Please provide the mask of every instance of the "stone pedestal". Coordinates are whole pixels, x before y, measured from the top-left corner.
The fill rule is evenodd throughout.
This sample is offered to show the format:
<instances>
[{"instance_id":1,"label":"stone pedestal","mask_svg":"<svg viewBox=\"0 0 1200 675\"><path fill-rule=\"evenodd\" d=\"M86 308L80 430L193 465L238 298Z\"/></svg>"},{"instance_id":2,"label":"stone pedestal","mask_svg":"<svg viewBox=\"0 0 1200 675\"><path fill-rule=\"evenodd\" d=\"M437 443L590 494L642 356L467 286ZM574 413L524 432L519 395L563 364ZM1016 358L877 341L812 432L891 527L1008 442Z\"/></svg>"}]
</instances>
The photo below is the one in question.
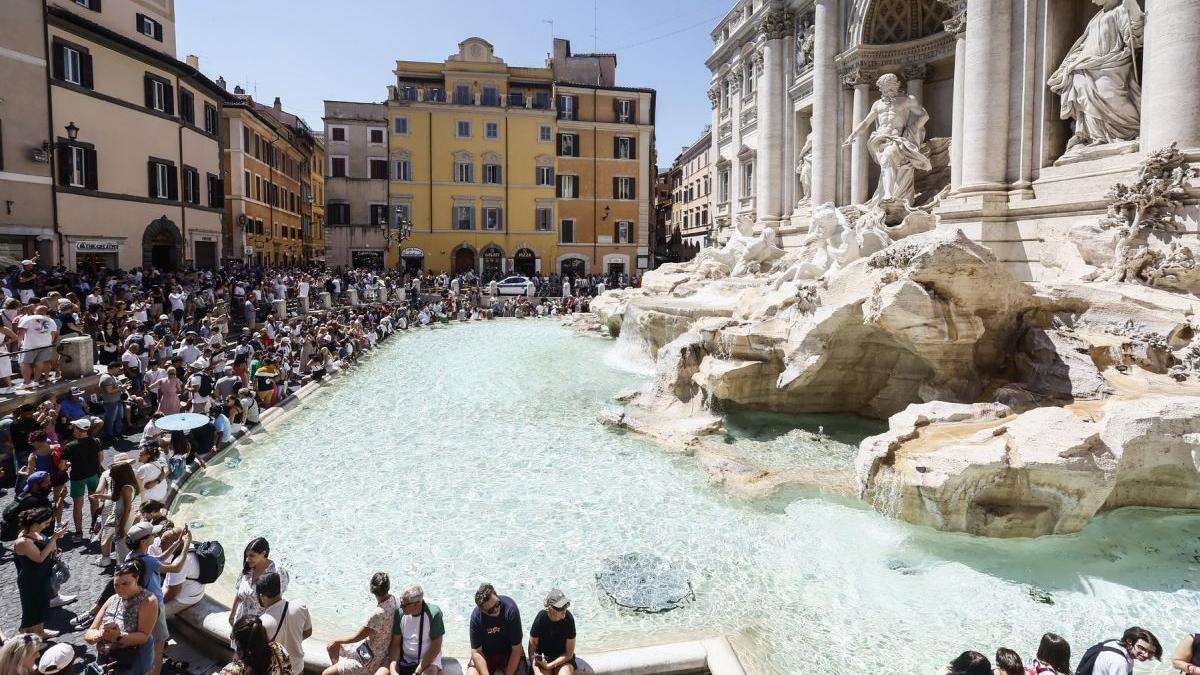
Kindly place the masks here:
<instances>
[{"instance_id":1,"label":"stone pedestal","mask_svg":"<svg viewBox=\"0 0 1200 675\"><path fill-rule=\"evenodd\" d=\"M966 47L966 79L964 92L963 165L961 192L986 192L1006 189L1006 181L1010 108L1010 66L1012 51L1011 39L1013 3L996 0L969 0Z\"/></svg>"},{"instance_id":2,"label":"stone pedestal","mask_svg":"<svg viewBox=\"0 0 1200 675\"><path fill-rule=\"evenodd\" d=\"M330 292L321 292L319 298L320 296L320 304L321 308L327 310L332 308L332 298Z\"/></svg>"},{"instance_id":3,"label":"stone pedestal","mask_svg":"<svg viewBox=\"0 0 1200 675\"><path fill-rule=\"evenodd\" d=\"M94 360L93 341L90 336L73 336L64 338L59 343L59 350L63 358L62 363L62 371L64 379L72 380L94 375Z\"/></svg>"},{"instance_id":4,"label":"stone pedestal","mask_svg":"<svg viewBox=\"0 0 1200 675\"><path fill-rule=\"evenodd\" d=\"M286 300L274 300L272 303L273 313L277 319L286 319L287 315Z\"/></svg>"},{"instance_id":5,"label":"stone pedestal","mask_svg":"<svg viewBox=\"0 0 1200 675\"><path fill-rule=\"evenodd\" d=\"M813 85L814 110L821 112L813 116L813 142L812 203L821 204L835 200L837 191L837 169L840 141L838 137L837 114L839 90L839 80L835 58L838 52L839 16L839 3L835 0L816 0L814 16L815 31Z\"/></svg>"},{"instance_id":6,"label":"stone pedestal","mask_svg":"<svg viewBox=\"0 0 1200 675\"><path fill-rule=\"evenodd\" d=\"M1177 141L1181 150L1200 150L1200 0L1152 0L1146 3L1146 21L1144 37L1144 73L1141 108L1142 151L1149 154Z\"/></svg>"},{"instance_id":7,"label":"stone pedestal","mask_svg":"<svg viewBox=\"0 0 1200 675\"><path fill-rule=\"evenodd\" d=\"M360 303L357 288L348 288L345 293L346 303L353 307L357 307Z\"/></svg>"},{"instance_id":8,"label":"stone pedestal","mask_svg":"<svg viewBox=\"0 0 1200 675\"><path fill-rule=\"evenodd\" d=\"M305 296L299 298L299 312L302 314L307 314L309 311L309 298Z\"/></svg>"},{"instance_id":9,"label":"stone pedestal","mask_svg":"<svg viewBox=\"0 0 1200 675\"><path fill-rule=\"evenodd\" d=\"M405 301L405 289L402 287L398 287L393 290L392 297L393 301L398 303Z\"/></svg>"}]
</instances>

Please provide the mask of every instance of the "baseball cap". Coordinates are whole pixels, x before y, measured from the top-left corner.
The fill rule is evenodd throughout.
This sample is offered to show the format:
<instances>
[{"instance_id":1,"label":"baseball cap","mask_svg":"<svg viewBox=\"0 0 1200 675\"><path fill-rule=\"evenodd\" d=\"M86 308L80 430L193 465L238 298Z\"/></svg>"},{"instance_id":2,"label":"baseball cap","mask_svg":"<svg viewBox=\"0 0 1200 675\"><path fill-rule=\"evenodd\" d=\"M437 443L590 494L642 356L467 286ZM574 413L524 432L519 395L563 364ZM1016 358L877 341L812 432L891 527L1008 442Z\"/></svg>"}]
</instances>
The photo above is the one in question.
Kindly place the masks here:
<instances>
[{"instance_id":1,"label":"baseball cap","mask_svg":"<svg viewBox=\"0 0 1200 675\"><path fill-rule=\"evenodd\" d=\"M77 397L84 395L84 390L79 387L70 387L70 394Z\"/></svg>"},{"instance_id":2,"label":"baseball cap","mask_svg":"<svg viewBox=\"0 0 1200 675\"><path fill-rule=\"evenodd\" d=\"M131 545L157 533L159 528L148 522L142 521L131 526L127 531L126 540Z\"/></svg>"},{"instance_id":3,"label":"baseball cap","mask_svg":"<svg viewBox=\"0 0 1200 675\"><path fill-rule=\"evenodd\" d=\"M49 478L49 473L45 471L34 471L28 478L26 482L28 484L32 484L40 482Z\"/></svg>"},{"instance_id":4,"label":"baseball cap","mask_svg":"<svg viewBox=\"0 0 1200 675\"><path fill-rule=\"evenodd\" d=\"M70 422L71 425L82 430L86 431L90 429L92 425L92 421L89 418L85 417Z\"/></svg>"},{"instance_id":5,"label":"baseball cap","mask_svg":"<svg viewBox=\"0 0 1200 675\"><path fill-rule=\"evenodd\" d=\"M202 357L198 358L189 365L189 367L202 370L209 368L210 365L208 361Z\"/></svg>"},{"instance_id":6,"label":"baseball cap","mask_svg":"<svg viewBox=\"0 0 1200 675\"><path fill-rule=\"evenodd\" d=\"M38 663L37 671L44 675L51 675L59 673L68 672L75 657L75 652L73 646L63 643L58 643L48 648L42 655Z\"/></svg>"},{"instance_id":7,"label":"baseball cap","mask_svg":"<svg viewBox=\"0 0 1200 675\"><path fill-rule=\"evenodd\" d=\"M35 263L31 260L27 259L21 262L22 265L32 265Z\"/></svg>"},{"instance_id":8,"label":"baseball cap","mask_svg":"<svg viewBox=\"0 0 1200 675\"><path fill-rule=\"evenodd\" d=\"M159 316L159 320L168 320L169 318L170 317L166 314L163 314Z\"/></svg>"},{"instance_id":9,"label":"baseball cap","mask_svg":"<svg viewBox=\"0 0 1200 675\"><path fill-rule=\"evenodd\" d=\"M561 610L565 609L570 605L570 601L560 589L552 589L545 599L546 606Z\"/></svg>"}]
</instances>

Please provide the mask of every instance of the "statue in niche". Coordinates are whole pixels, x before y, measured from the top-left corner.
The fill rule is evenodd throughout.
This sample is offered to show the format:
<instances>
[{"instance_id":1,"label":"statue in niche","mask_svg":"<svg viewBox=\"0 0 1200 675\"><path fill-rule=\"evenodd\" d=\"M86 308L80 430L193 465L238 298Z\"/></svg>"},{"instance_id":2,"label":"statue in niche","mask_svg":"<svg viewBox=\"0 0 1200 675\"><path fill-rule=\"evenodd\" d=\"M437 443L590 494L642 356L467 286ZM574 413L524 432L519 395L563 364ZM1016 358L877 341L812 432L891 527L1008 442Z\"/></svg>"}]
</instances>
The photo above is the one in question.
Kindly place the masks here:
<instances>
[{"instance_id":1,"label":"statue in niche","mask_svg":"<svg viewBox=\"0 0 1200 675\"><path fill-rule=\"evenodd\" d=\"M874 122L876 127L867 140L867 148L880 169L879 183L876 192L866 204L875 206L889 199L908 203L916 196L915 171L928 171L931 167L929 160L921 151L925 138L925 126L929 119L929 114L916 97L901 92L899 78L892 73L881 75L876 84L883 96L874 104L868 114L853 130L842 145L847 148Z\"/></svg>"},{"instance_id":2,"label":"statue in niche","mask_svg":"<svg viewBox=\"0 0 1200 675\"><path fill-rule=\"evenodd\" d=\"M1077 146L1090 146L1137 139L1140 126L1140 104L1141 92L1135 60L1135 50L1141 47L1145 20L1143 11L1136 0L1093 0L1101 9L1091 21L1048 81L1049 88L1061 97L1060 115L1062 119L1074 119L1074 132L1066 147L1068 152Z\"/></svg>"},{"instance_id":3,"label":"statue in niche","mask_svg":"<svg viewBox=\"0 0 1200 675\"><path fill-rule=\"evenodd\" d=\"M812 170L813 166L812 149L812 135L809 134L800 153L797 163L797 173L799 185L799 196L797 204L807 203L811 200L812 190Z\"/></svg>"}]
</instances>

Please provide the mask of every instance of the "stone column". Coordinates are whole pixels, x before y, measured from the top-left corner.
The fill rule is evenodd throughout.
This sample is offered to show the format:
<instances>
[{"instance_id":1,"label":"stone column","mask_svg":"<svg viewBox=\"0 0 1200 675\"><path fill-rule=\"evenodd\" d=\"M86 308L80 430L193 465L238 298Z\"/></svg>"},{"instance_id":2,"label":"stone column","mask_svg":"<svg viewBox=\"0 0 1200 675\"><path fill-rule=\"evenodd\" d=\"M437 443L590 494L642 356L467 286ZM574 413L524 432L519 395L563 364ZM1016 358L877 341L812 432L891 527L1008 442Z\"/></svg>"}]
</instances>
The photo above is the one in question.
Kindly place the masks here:
<instances>
[{"instance_id":1,"label":"stone column","mask_svg":"<svg viewBox=\"0 0 1200 675\"><path fill-rule=\"evenodd\" d=\"M356 288L350 287L352 288L347 289L345 293L346 301L350 306L355 307L359 305L359 296Z\"/></svg>"},{"instance_id":2,"label":"stone column","mask_svg":"<svg viewBox=\"0 0 1200 675\"><path fill-rule=\"evenodd\" d=\"M838 26L839 4L836 0L815 0L814 20L813 111L813 196L812 203L816 205L836 201L837 185L837 169L840 141L838 137L838 98L840 94L837 66L834 60L838 49Z\"/></svg>"},{"instance_id":3,"label":"stone column","mask_svg":"<svg viewBox=\"0 0 1200 675\"><path fill-rule=\"evenodd\" d=\"M851 151L850 170L850 204L864 204L868 198L870 158L867 146L867 134L861 134L855 138ZM869 114L871 103L871 74L861 70L855 70L844 77L845 84L853 89L852 128L856 127Z\"/></svg>"},{"instance_id":4,"label":"stone column","mask_svg":"<svg viewBox=\"0 0 1200 675\"><path fill-rule=\"evenodd\" d=\"M962 192L988 192L1006 189L1010 95L1011 28L1013 5L1012 0L968 0L969 23L967 27L964 102Z\"/></svg>"},{"instance_id":5,"label":"stone column","mask_svg":"<svg viewBox=\"0 0 1200 675\"><path fill-rule=\"evenodd\" d=\"M320 305L322 309L328 310L332 308L332 298L331 294L327 291L323 291L319 293L320 301Z\"/></svg>"},{"instance_id":6,"label":"stone column","mask_svg":"<svg viewBox=\"0 0 1200 675\"><path fill-rule=\"evenodd\" d=\"M1146 4L1146 22L1144 36L1144 72L1141 111L1141 148L1143 152L1154 152L1176 141L1182 150L1200 150L1200 0L1149 0Z\"/></svg>"},{"instance_id":7,"label":"stone column","mask_svg":"<svg viewBox=\"0 0 1200 675\"><path fill-rule=\"evenodd\" d=\"M924 102L923 92L924 82L927 76L928 66L922 62L917 64L911 64L903 69L902 75L906 82L906 90L909 95L916 97L919 101Z\"/></svg>"},{"instance_id":8,"label":"stone column","mask_svg":"<svg viewBox=\"0 0 1200 675\"><path fill-rule=\"evenodd\" d=\"M777 226L783 214L783 171L785 149L783 108L786 97L784 63L793 30L792 14L780 6L770 7L759 26L764 38L762 49L755 54L755 63L761 65L762 74L757 91L758 149L756 167L757 221L768 226Z\"/></svg>"},{"instance_id":9,"label":"stone column","mask_svg":"<svg viewBox=\"0 0 1200 675\"><path fill-rule=\"evenodd\" d=\"M308 314L310 307L310 300L308 296L303 296L298 298L299 302L299 310L300 314Z\"/></svg>"},{"instance_id":10,"label":"stone column","mask_svg":"<svg viewBox=\"0 0 1200 675\"><path fill-rule=\"evenodd\" d=\"M966 11L961 7L959 13L944 23L945 31L955 36L955 64L953 90L952 136L950 152L951 172L951 188L956 191L962 184L964 126L965 114L965 96L967 60L966 39Z\"/></svg>"}]
</instances>

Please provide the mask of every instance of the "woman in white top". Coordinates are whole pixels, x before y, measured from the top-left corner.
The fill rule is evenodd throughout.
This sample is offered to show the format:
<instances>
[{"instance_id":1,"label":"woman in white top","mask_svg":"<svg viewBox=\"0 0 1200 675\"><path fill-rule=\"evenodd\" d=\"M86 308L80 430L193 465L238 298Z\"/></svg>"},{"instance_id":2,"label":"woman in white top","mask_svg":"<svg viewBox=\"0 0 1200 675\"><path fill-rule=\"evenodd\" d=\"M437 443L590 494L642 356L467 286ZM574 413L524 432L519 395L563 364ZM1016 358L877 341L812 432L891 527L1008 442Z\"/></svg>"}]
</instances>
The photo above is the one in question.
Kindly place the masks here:
<instances>
[{"instance_id":1,"label":"woman in white top","mask_svg":"<svg viewBox=\"0 0 1200 675\"><path fill-rule=\"evenodd\" d=\"M165 502L169 485L167 467L160 461L160 449L154 444L142 445L139 454L138 461L140 462L135 471L142 488L142 497L143 501L151 500Z\"/></svg>"}]
</instances>

